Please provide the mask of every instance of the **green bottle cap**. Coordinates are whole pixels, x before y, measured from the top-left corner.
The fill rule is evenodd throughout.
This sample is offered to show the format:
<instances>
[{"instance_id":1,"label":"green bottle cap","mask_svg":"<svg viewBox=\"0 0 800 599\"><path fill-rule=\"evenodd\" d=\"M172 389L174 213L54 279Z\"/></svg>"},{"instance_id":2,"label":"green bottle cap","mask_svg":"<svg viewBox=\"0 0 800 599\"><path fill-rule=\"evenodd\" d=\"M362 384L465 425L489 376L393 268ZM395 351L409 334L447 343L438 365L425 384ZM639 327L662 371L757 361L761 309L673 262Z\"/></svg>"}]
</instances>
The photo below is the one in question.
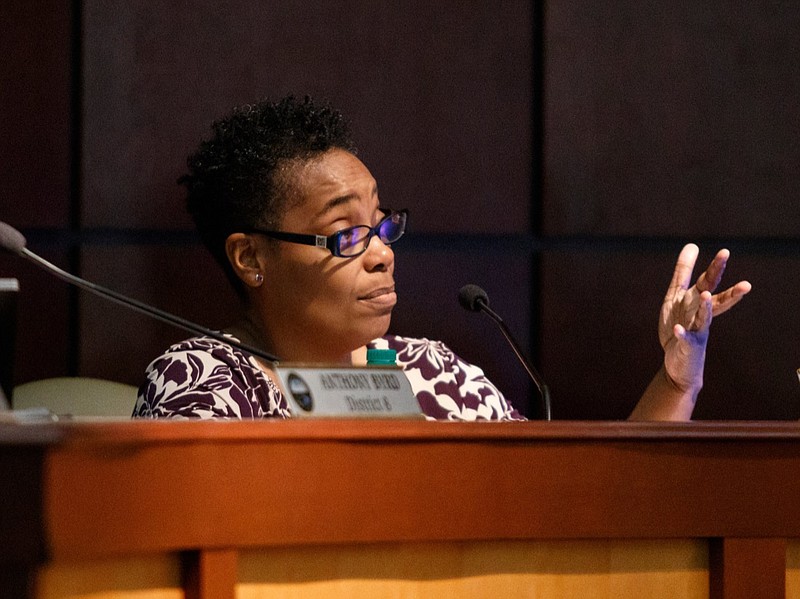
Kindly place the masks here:
<instances>
[{"instance_id":1,"label":"green bottle cap","mask_svg":"<svg viewBox=\"0 0 800 599\"><path fill-rule=\"evenodd\" d=\"M367 365L396 365L396 350L390 349L367 349Z\"/></svg>"}]
</instances>

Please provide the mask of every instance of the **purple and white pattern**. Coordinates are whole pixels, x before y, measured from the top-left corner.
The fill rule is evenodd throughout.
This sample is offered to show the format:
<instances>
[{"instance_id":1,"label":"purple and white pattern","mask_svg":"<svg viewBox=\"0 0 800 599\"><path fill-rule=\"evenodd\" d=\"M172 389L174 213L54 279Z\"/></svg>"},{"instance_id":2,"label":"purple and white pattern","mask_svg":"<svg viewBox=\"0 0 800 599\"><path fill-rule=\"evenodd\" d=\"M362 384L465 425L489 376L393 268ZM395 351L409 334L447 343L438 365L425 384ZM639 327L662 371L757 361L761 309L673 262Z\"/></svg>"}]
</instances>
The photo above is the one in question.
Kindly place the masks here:
<instances>
[{"instance_id":1,"label":"purple and white pattern","mask_svg":"<svg viewBox=\"0 0 800 599\"><path fill-rule=\"evenodd\" d=\"M133 416L141 418L291 418L289 405L279 388L259 367L254 358L227 344L207 337L196 337L173 346L148 366L145 382L140 388ZM390 348L397 351L397 364L403 368L425 416L431 420L525 420L486 377L481 369L462 360L442 342L386 335L369 343L370 348Z\"/></svg>"}]
</instances>

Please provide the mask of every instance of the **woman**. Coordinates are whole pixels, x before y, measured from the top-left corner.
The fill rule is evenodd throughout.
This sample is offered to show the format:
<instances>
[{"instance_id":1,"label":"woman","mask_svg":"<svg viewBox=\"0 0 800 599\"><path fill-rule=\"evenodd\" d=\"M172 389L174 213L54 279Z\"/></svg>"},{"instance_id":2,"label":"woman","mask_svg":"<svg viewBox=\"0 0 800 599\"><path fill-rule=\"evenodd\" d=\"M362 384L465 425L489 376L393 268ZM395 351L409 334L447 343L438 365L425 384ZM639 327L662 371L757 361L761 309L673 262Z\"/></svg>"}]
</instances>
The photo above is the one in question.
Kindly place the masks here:
<instances>
[{"instance_id":1,"label":"woman","mask_svg":"<svg viewBox=\"0 0 800 599\"><path fill-rule=\"evenodd\" d=\"M438 341L385 336L397 297L393 280L394 254L390 246L404 234L407 212L381 208L375 178L358 158L341 114L329 107L289 97L276 103L264 102L239 109L213 126L214 134L189 160L189 173L180 180L188 190L188 206L204 242L223 268L242 301L244 317L225 332L232 337L291 362L315 362L355 365L365 364L367 347L394 348L426 417L437 419L519 419L523 418L478 368L464 362ZM259 418L291 416L287 402L277 385L271 365L218 340L196 337L174 346L150 365L133 414L139 417ZM689 285L698 249L690 244L682 252L661 313L659 332L666 360L631 416L642 419L689 419L700 387L711 316L732 307L751 288L745 281L713 297L729 255L723 249L691 289Z\"/></svg>"}]
</instances>

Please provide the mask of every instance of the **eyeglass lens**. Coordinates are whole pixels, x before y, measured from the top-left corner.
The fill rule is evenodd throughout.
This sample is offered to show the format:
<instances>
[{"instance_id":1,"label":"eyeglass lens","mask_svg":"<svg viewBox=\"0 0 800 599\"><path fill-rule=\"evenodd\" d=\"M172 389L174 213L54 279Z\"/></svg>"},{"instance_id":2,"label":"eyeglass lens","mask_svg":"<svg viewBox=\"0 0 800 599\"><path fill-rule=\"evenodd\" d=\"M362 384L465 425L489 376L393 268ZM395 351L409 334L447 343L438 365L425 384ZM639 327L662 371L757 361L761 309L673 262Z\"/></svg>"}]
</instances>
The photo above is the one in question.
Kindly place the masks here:
<instances>
[{"instance_id":1,"label":"eyeglass lens","mask_svg":"<svg viewBox=\"0 0 800 599\"><path fill-rule=\"evenodd\" d=\"M404 233L405 215L399 212L393 212L380 221L376 227L358 226L339 232L338 237L338 247L340 255L345 256L356 255L365 251L373 235L377 234L381 241L388 244L398 240Z\"/></svg>"}]
</instances>

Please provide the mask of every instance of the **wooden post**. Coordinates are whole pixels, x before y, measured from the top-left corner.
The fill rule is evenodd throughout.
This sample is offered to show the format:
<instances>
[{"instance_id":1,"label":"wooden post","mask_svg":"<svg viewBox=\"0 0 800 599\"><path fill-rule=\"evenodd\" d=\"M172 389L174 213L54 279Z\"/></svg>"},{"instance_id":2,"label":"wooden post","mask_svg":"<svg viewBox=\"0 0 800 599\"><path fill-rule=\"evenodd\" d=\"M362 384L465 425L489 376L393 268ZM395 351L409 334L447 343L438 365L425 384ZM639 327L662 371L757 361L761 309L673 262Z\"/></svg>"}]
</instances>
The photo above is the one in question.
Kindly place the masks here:
<instances>
[{"instance_id":1,"label":"wooden post","mask_svg":"<svg viewBox=\"0 0 800 599\"><path fill-rule=\"evenodd\" d=\"M238 562L236 551L229 549L222 550L206 550L186 552L182 555L183 585L186 599L235 599Z\"/></svg>"},{"instance_id":2,"label":"wooden post","mask_svg":"<svg viewBox=\"0 0 800 599\"><path fill-rule=\"evenodd\" d=\"M775 538L716 538L710 540L709 565L710 599L784 599L786 586L786 540Z\"/></svg>"}]
</instances>

